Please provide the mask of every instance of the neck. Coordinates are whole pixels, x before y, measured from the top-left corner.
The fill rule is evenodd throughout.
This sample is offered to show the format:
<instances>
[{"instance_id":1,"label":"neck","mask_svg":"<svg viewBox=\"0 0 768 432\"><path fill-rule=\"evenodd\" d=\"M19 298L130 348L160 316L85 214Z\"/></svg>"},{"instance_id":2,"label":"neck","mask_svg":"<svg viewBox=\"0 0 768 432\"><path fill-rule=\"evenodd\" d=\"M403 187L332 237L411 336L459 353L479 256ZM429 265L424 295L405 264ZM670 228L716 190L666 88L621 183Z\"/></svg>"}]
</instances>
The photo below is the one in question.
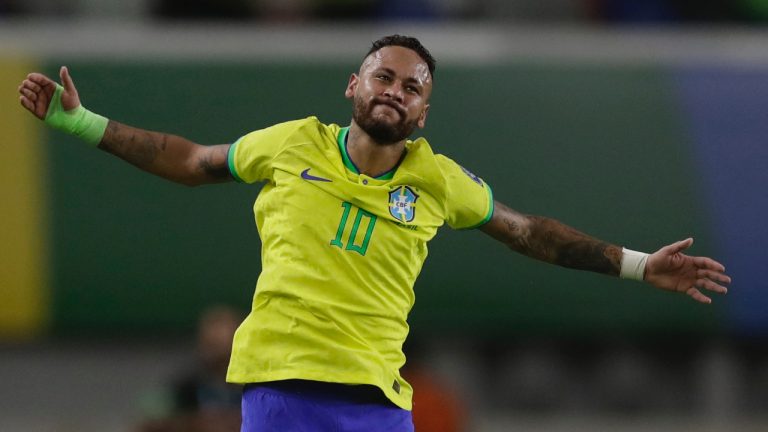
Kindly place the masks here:
<instances>
[{"instance_id":1,"label":"neck","mask_svg":"<svg viewBox=\"0 0 768 432\"><path fill-rule=\"evenodd\" d=\"M403 154L405 147L405 140L396 143L386 144L381 144L375 141L364 131L356 124L353 119L348 133L346 147L348 155L361 174L363 174L373 177L381 175L393 169L399 162Z\"/></svg>"}]
</instances>

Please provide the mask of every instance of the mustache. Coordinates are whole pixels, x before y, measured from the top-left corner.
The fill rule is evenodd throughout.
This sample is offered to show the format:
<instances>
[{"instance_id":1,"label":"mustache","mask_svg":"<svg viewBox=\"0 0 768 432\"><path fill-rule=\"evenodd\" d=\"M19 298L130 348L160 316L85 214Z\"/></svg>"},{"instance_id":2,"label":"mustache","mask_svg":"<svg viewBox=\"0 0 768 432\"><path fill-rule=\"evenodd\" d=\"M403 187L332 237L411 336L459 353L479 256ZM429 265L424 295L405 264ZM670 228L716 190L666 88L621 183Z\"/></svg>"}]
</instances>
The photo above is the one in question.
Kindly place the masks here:
<instances>
[{"instance_id":1,"label":"mustache","mask_svg":"<svg viewBox=\"0 0 768 432\"><path fill-rule=\"evenodd\" d=\"M406 117L405 109L401 106L395 102L391 101L391 100L379 97L373 99L374 105L386 105L391 107L399 113L402 118Z\"/></svg>"}]
</instances>

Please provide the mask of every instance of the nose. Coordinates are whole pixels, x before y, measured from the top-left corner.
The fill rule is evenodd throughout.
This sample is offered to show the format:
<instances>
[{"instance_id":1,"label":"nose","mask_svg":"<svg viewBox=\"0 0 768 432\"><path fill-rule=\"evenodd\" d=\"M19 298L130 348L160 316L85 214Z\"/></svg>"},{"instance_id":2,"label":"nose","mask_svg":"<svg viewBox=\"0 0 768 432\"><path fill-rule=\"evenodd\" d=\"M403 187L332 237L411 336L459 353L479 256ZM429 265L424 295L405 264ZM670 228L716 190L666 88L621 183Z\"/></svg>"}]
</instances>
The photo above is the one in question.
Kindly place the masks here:
<instances>
[{"instance_id":1,"label":"nose","mask_svg":"<svg viewBox=\"0 0 768 432\"><path fill-rule=\"evenodd\" d=\"M399 103L403 103L404 98L402 85L398 82L394 82L390 85L384 89L383 95L392 99Z\"/></svg>"}]
</instances>

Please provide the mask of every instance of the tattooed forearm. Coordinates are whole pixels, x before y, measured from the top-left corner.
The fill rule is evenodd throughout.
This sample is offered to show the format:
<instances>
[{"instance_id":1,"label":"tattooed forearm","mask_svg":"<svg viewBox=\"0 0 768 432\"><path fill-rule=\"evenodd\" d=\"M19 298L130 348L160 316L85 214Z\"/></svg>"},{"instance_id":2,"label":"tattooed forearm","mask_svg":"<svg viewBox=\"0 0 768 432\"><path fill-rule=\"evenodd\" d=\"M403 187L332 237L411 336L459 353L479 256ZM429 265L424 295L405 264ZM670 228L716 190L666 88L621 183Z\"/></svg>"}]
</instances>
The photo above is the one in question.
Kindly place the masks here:
<instances>
[{"instance_id":1,"label":"tattooed forearm","mask_svg":"<svg viewBox=\"0 0 768 432\"><path fill-rule=\"evenodd\" d=\"M481 228L484 232L501 241L513 250L530 257L566 267L614 275L619 275L621 256L621 249L580 232L553 219L539 216L523 215L497 202L492 220Z\"/></svg>"},{"instance_id":2,"label":"tattooed forearm","mask_svg":"<svg viewBox=\"0 0 768 432\"><path fill-rule=\"evenodd\" d=\"M127 126L114 121L110 120L99 147L104 150L115 155L140 168L146 169L153 164L159 153L165 150L167 146L167 135L143 130Z\"/></svg>"},{"instance_id":3,"label":"tattooed forearm","mask_svg":"<svg viewBox=\"0 0 768 432\"><path fill-rule=\"evenodd\" d=\"M615 252L619 249L602 242L592 240L590 241L579 241L563 245L557 258L556 264L566 267L597 272L614 275L619 275L621 254Z\"/></svg>"},{"instance_id":4,"label":"tattooed forearm","mask_svg":"<svg viewBox=\"0 0 768 432\"><path fill-rule=\"evenodd\" d=\"M537 216L528 216L530 223L529 235L525 238L525 243L533 256L561 266L613 275L618 275L620 270L621 250L616 246L611 245L589 236L559 222L553 219Z\"/></svg>"},{"instance_id":5,"label":"tattooed forearm","mask_svg":"<svg viewBox=\"0 0 768 432\"><path fill-rule=\"evenodd\" d=\"M202 146L180 136L139 129L110 120L99 148L125 160L138 168L169 180L191 186L208 183L221 182L231 180L227 164L227 155L228 145Z\"/></svg>"}]
</instances>

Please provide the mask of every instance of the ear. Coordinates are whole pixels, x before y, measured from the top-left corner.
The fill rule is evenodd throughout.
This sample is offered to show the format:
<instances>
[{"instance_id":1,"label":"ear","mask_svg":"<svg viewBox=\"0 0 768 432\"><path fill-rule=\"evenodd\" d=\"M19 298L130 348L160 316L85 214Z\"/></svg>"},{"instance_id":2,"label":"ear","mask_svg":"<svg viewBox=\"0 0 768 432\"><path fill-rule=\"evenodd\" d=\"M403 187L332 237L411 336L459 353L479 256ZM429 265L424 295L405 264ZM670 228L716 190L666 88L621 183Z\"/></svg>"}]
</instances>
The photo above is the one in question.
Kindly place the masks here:
<instances>
[{"instance_id":1,"label":"ear","mask_svg":"<svg viewBox=\"0 0 768 432\"><path fill-rule=\"evenodd\" d=\"M352 99L354 96L358 83L359 79L357 75L353 73L350 77L349 80L348 85L346 89L344 94L346 99Z\"/></svg>"},{"instance_id":2,"label":"ear","mask_svg":"<svg viewBox=\"0 0 768 432\"><path fill-rule=\"evenodd\" d=\"M419 117L418 121L417 123L418 127L423 129L425 126L428 113L430 106L431 105L427 104Z\"/></svg>"}]
</instances>

